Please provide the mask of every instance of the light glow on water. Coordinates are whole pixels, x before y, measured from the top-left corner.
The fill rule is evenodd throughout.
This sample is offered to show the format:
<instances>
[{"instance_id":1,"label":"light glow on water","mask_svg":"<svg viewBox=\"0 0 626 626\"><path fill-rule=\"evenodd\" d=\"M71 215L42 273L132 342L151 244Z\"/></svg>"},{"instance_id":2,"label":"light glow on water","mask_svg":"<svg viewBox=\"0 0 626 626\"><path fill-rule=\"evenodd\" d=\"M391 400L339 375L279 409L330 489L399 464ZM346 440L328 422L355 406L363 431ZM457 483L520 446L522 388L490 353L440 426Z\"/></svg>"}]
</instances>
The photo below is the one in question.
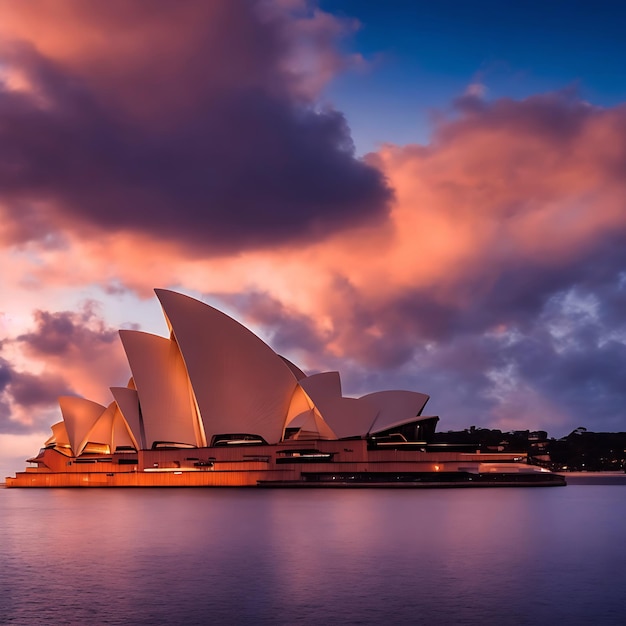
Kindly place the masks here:
<instances>
[{"instance_id":1,"label":"light glow on water","mask_svg":"<svg viewBox=\"0 0 626 626\"><path fill-rule=\"evenodd\" d=\"M353 489L340 490L164 489L94 489L0 490L0 624L222 624L555 624L622 624L626 553L626 485L576 485L554 489L415 490Z\"/></svg>"}]
</instances>

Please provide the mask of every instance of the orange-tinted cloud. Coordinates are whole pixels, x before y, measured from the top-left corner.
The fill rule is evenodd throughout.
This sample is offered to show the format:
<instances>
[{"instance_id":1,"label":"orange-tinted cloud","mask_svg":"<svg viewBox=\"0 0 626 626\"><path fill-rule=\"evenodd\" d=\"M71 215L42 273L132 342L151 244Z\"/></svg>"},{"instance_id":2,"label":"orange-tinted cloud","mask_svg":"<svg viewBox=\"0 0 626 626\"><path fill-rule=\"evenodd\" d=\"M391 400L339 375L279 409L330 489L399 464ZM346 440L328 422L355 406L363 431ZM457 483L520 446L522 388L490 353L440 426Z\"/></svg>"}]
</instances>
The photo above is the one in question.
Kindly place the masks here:
<instances>
[{"instance_id":1,"label":"orange-tinted cloud","mask_svg":"<svg viewBox=\"0 0 626 626\"><path fill-rule=\"evenodd\" d=\"M303 277L311 269L315 294L299 309L316 321L328 318L330 323L320 328L319 340L337 363L354 363L352 382L362 388L389 371L389 379L402 380L411 372L426 390L456 398L445 403L465 420L491 419L503 424L513 421L539 427L543 418L560 425L598 418L617 425L625 397L622 383L626 358L626 327L618 312L625 305L624 272L626 265L626 107L600 110L567 93L536 96L523 101L462 102L455 119L441 121L429 146L387 146L370 159L384 172L397 198L385 230L376 234L363 231L329 239L293 256ZM284 296L267 285L267 291L284 302ZM598 397L608 399L600 409Z\"/></svg>"}]
</instances>

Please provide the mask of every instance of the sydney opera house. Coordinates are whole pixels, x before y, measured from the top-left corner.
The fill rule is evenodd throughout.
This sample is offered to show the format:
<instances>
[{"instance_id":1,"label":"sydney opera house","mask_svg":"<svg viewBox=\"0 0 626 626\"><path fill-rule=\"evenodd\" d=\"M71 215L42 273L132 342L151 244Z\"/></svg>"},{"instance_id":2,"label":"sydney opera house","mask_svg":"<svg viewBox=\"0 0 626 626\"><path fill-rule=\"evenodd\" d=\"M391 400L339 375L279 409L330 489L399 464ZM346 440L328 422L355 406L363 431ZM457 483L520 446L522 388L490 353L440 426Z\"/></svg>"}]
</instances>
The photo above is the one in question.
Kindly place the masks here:
<instances>
[{"instance_id":1,"label":"sydney opera house","mask_svg":"<svg viewBox=\"0 0 626 626\"><path fill-rule=\"evenodd\" d=\"M169 338L132 330L119 331L132 375L126 387L111 387L112 400L108 407L80 397L60 397L61 420L52 426L52 434L26 470L6 479L8 487L269 486L291 487L338 486L519 486L564 484L563 478L527 464L523 456L442 448L430 443L439 417L422 415L429 396L411 391L380 391L357 398L343 396L339 372L327 372L307 375L234 319L198 300L167 290L156 290L169 328Z\"/></svg>"}]
</instances>

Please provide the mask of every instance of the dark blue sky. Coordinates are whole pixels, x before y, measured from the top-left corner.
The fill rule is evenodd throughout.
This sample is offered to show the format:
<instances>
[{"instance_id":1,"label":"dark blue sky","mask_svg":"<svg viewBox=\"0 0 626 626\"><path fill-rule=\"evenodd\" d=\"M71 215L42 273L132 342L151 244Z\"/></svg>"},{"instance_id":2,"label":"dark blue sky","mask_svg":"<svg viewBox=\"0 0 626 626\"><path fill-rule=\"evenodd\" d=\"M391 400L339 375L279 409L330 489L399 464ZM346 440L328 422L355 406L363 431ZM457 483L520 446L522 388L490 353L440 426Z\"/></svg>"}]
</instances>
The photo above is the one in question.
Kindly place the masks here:
<instances>
[{"instance_id":1,"label":"dark blue sky","mask_svg":"<svg viewBox=\"0 0 626 626\"><path fill-rule=\"evenodd\" d=\"M600 106L611 106L626 99L626 3L606 0L597 2L555 1L501 2L488 0L432 2L393 0L384 3L366 0L323 0L320 6L333 13L357 19L361 26L344 45L350 50L360 52L370 64L369 69L338 77L327 94L346 113L360 152L372 149L381 141L407 142L427 139L429 132L429 112L444 109L472 83L484 84L488 98L507 97L522 98L536 93L575 88L582 98Z\"/></svg>"}]
</instances>

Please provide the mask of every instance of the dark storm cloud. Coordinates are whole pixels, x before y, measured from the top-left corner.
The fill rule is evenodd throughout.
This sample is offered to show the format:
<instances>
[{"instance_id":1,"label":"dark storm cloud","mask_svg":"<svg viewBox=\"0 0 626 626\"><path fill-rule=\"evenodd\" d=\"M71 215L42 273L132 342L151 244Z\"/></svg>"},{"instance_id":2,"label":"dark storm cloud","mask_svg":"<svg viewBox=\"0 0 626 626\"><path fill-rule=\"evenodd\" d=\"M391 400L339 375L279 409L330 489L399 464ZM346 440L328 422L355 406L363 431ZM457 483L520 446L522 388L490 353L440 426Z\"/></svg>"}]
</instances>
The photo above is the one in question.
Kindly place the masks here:
<instances>
[{"instance_id":1,"label":"dark storm cloud","mask_svg":"<svg viewBox=\"0 0 626 626\"><path fill-rule=\"evenodd\" d=\"M490 425L500 410L508 405L511 416L508 427L527 427L530 413L535 412L533 427L543 427L560 436L582 424L591 430L617 431L626 429L626 283L623 272L614 272L612 280L590 287L581 287L571 278L558 283L551 277L543 285L553 285L526 307L515 306L527 290L542 289L542 277L517 282L517 292L508 284L506 296L498 292L503 288L498 282L493 291L466 309L450 309L448 315L438 316L428 324L429 305L419 301L411 310L395 306L393 315L385 317L384 310L378 310L381 337L372 338L363 333L363 328L353 327L352 332L363 339L354 354L362 364L376 365L375 382L360 374L358 367L348 368L346 382L362 391L374 382L378 385L396 385L401 380L431 394L440 413L449 417L455 425ZM537 395L523 399L530 388L557 412L568 416L555 423L554 415L537 401ZM497 379L502 376L508 381L503 389ZM397 319L400 309L407 316L402 320ZM421 293L419 298L428 301L428 293ZM582 271L577 277L583 281Z\"/></svg>"},{"instance_id":2,"label":"dark storm cloud","mask_svg":"<svg viewBox=\"0 0 626 626\"><path fill-rule=\"evenodd\" d=\"M116 331L104 327L101 321L97 319L88 305L81 313L65 311L60 312L34 311L35 325L35 330L17 337L17 342L23 345L30 354L38 356L49 356L64 357L79 351L87 354L98 347L109 345L119 339ZM95 326L88 324L95 321Z\"/></svg>"},{"instance_id":3,"label":"dark storm cloud","mask_svg":"<svg viewBox=\"0 0 626 626\"><path fill-rule=\"evenodd\" d=\"M39 430L48 425L47 418L38 414L38 409L49 407L56 403L58 396L70 392L68 384L61 377L45 373L38 375L18 371L5 359L0 356L0 433L11 434L24 434L35 430ZM28 414L29 419L28 423L10 417L16 409Z\"/></svg>"},{"instance_id":4,"label":"dark storm cloud","mask_svg":"<svg viewBox=\"0 0 626 626\"><path fill-rule=\"evenodd\" d=\"M79 395L94 396L97 401L111 401L107 386L125 384L129 376L127 363L124 358L117 331L107 326L100 316L96 303L87 300L79 311L35 311L33 329L14 338L6 339L0 342L0 350L6 350L0 358L0 429L8 433L24 433L36 431L49 424L51 418L57 421L62 418L58 408L58 397L64 395ZM32 370L27 370L24 365L16 366L18 354L29 362L38 363ZM98 373L104 377L103 382L98 379Z\"/></svg>"},{"instance_id":5,"label":"dark storm cloud","mask_svg":"<svg viewBox=\"0 0 626 626\"><path fill-rule=\"evenodd\" d=\"M617 276L611 285L602 285L596 291L578 287L564 293L556 294L548 303L530 331L502 351L506 359L517 367L521 376L535 387L554 398L584 425L603 424L605 430L621 430L625 429L626 409L626 318L610 325L605 324L605 301L610 300L626 301L626 290L621 277Z\"/></svg>"},{"instance_id":6,"label":"dark storm cloud","mask_svg":"<svg viewBox=\"0 0 626 626\"><path fill-rule=\"evenodd\" d=\"M502 390L490 374L510 376L511 388L503 392L524 395L522 390L531 389L569 418L556 426L559 435L582 424L592 430L626 430L626 276L623 263L610 264L607 258L603 264L602 279L591 260L582 258L580 264L560 272L538 272L529 267L506 273L492 288L464 306L440 308L424 290L389 307L390 313L381 308L375 312L382 332L379 338L373 339L362 333L363 328L353 327L353 332L365 339L360 343L361 359L378 367L387 367L394 362L413 375L419 388L426 389L456 422L487 425L492 418L489 411L496 412ZM538 405L535 427L547 428L554 416ZM519 428L529 415L519 418ZM531 412L530 405L523 410Z\"/></svg>"},{"instance_id":7,"label":"dark storm cloud","mask_svg":"<svg viewBox=\"0 0 626 626\"><path fill-rule=\"evenodd\" d=\"M481 97L466 95L454 101L455 106L463 115L461 119L455 123L439 127L440 137L444 141L451 135L456 135L463 126L470 128L478 122L482 130L509 128L513 122L517 130L530 135L541 135L559 143L564 147L566 142L575 137L584 127L585 122L594 114L595 109L591 105L580 100L575 89L567 89L551 94L541 94L527 98L522 102L508 98L501 98L494 102L487 102Z\"/></svg>"},{"instance_id":8,"label":"dark storm cloud","mask_svg":"<svg viewBox=\"0 0 626 626\"><path fill-rule=\"evenodd\" d=\"M205 9L200 1L184 7L178 3L158 2L146 9L113 2L110 8L75 6L74 21L64 26L71 38L76 29L87 28L103 34L105 27L111 28L111 43L104 52L88 42L73 53L55 54L58 48L19 43L4 47L4 62L30 86L24 90L4 88L0 92L0 191L15 223L6 236L19 240L41 237L46 228L62 227L73 231L90 226L113 232L129 230L189 243L192 248L205 252L232 250L321 237L359 221L384 218L392 195L381 173L355 158L350 132L343 115L329 107L317 108L310 86L288 62L292 56L295 65L298 53L291 31L298 23L282 12L264 13L253 3L218 2ZM310 18L309 32L321 31L310 45L309 55L329 55L333 39ZM130 30L137 26L135 47L129 43ZM19 206L29 207L22 222ZM28 35L18 29L15 37Z\"/></svg>"},{"instance_id":9,"label":"dark storm cloud","mask_svg":"<svg viewBox=\"0 0 626 626\"><path fill-rule=\"evenodd\" d=\"M12 377L12 369L10 363L4 359L0 357L0 393L2 393L11 381Z\"/></svg>"},{"instance_id":10,"label":"dark storm cloud","mask_svg":"<svg viewBox=\"0 0 626 626\"><path fill-rule=\"evenodd\" d=\"M14 372L10 384L9 391L15 403L26 408L30 408L55 404L59 396L72 393L67 383L61 377L50 375L43 375L39 376L21 372Z\"/></svg>"}]
</instances>

